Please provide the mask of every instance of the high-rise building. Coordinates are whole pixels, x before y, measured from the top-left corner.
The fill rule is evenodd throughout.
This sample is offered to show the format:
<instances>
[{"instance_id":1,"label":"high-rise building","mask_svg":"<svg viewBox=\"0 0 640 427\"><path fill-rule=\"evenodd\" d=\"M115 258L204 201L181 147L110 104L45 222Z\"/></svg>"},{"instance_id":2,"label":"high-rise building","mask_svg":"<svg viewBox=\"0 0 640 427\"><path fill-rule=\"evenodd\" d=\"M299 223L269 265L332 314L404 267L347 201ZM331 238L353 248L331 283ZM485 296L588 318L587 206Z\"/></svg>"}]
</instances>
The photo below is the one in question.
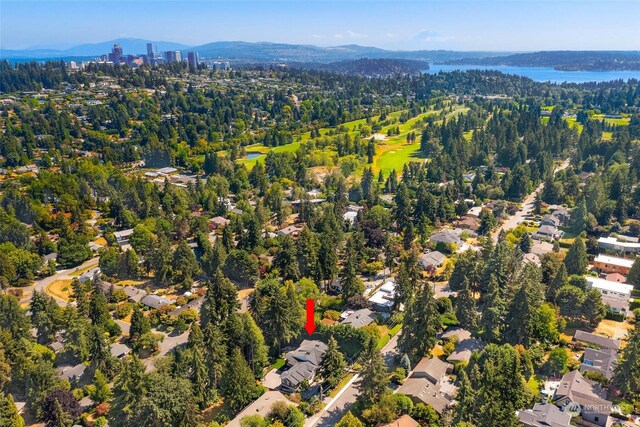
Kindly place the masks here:
<instances>
[{"instance_id":1,"label":"high-rise building","mask_svg":"<svg viewBox=\"0 0 640 427\"><path fill-rule=\"evenodd\" d=\"M146 47L147 49L147 54L146 59L147 57L147 62L149 65L154 66L155 64L155 56L152 43L147 43Z\"/></svg>"},{"instance_id":2,"label":"high-rise building","mask_svg":"<svg viewBox=\"0 0 640 427\"><path fill-rule=\"evenodd\" d=\"M196 52L188 52L187 57L189 68L193 68L194 69L198 68L199 64L199 54Z\"/></svg>"},{"instance_id":3,"label":"high-rise building","mask_svg":"<svg viewBox=\"0 0 640 427\"><path fill-rule=\"evenodd\" d=\"M116 64L120 63L123 56L123 51L121 47L116 43L113 48L111 53L109 53L108 58L108 60Z\"/></svg>"},{"instance_id":4,"label":"high-rise building","mask_svg":"<svg viewBox=\"0 0 640 427\"><path fill-rule=\"evenodd\" d=\"M180 62L182 61L181 52L179 51L166 51L165 54L165 59L167 63L176 62Z\"/></svg>"}]
</instances>

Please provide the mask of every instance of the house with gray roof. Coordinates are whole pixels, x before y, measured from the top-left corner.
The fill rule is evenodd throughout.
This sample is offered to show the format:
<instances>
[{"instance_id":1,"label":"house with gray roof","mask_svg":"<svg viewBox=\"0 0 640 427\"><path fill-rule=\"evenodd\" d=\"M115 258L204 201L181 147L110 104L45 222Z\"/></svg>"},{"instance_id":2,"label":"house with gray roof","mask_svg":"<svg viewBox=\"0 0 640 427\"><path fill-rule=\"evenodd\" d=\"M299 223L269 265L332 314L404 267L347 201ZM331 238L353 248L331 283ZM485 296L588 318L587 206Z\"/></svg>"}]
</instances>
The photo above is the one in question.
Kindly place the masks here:
<instances>
[{"instance_id":1,"label":"house with gray roof","mask_svg":"<svg viewBox=\"0 0 640 427\"><path fill-rule=\"evenodd\" d=\"M477 339L473 338L461 339L457 344L454 351L447 357L447 361L452 363L463 362L468 362L471 356L474 351L481 351L484 347L485 344L481 341Z\"/></svg>"},{"instance_id":2,"label":"house with gray roof","mask_svg":"<svg viewBox=\"0 0 640 427\"><path fill-rule=\"evenodd\" d=\"M357 310L350 313L342 320L342 324L350 325L355 328L360 328L369 325L374 322L376 318L376 314L370 309L365 308L363 309Z\"/></svg>"},{"instance_id":3,"label":"house with gray roof","mask_svg":"<svg viewBox=\"0 0 640 427\"><path fill-rule=\"evenodd\" d=\"M557 406L547 403L536 403L532 409L527 409L519 412L518 415L519 420L523 427L565 427L570 426L571 415L565 412L562 412Z\"/></svg>"},{"instance_id":4,"label":"house with gray roof","mask_svg":"<svg viewBox=\"0 0 640 427\"><path fill-rule=\"evenodd\" d=\"M419 262L422 268L426 270L431 270L436 269L442 266L446 258L445 255L438 251L429 251L420 256Z\"/></svg>"},{"instance_id":5,"label":"house with gray roof","mask_svg":"<svg viewBox=\"0 0 640 427\"><path fill-rule=\"evenodd\" d=\"M423 358L416 366L410 375L398 389L397 392L408 396L415 404L422 403L433 407L436 412L440 414L453 403L456 388L446 374L453 369L453 365L443 362L437 358Z\"/></svg>"},{"instance_id":6,"label":"house with gray roof","mask_svg":"<svg viewBox=\"0 0 640 427\"><path fill-rule=\"evenodd\" d=\"M610 380L613 376L615 367L618 362L618 354L616 350L610 349L599 350L591 348L586 348L584 353L582 362L579 369L581 373L589 371L594 371L599 373Z\"/></svg>"},{"instance_id":7,"label":"house with gray roof","mask_svg":"<svg viewBox=\"0 0 640 427\"><path fill-rule=\"evenodd\" d=\"M87 367L83 364L79 364L72 367L68 366L59 368L58 371L59 376L61 379L65 379L72 383L79 381L83 375Z\"/></svg>"},{"instance_id":8,"label":"house with gray roof","mask_svg":"<svg viewBox=\"0 0 640 427\"><path fill-rule=\"evenodd\" d=\"M112 356L119 359L124 357L125 356L130 353L131 349L130 347L124 344L120 343L115 343L110 345L110 352Z\"/></svg>"},{"instance_id":9,"label":"house with gray roof","mask_svg":"<svg viewBox=\"0 0 640 427\"><path fill-rule=\"evenodd\" d=\"M327 345L321 341L315 340L303 340L299 347L295 350L286 353L285 357L288 364L292 366L301 362L310 362L316 366L319 366L327 350Z\"/></svg>"},{"instance_id":10,"label":"house with gray roof","mask_svg":"<svg viewBox=\"0 0 640 427\"><path fill-rule=\"evenodd\" d=\"M578 370L567 373L563 376L553 398L553 402L560 408L564 408L568 407L573 409L578 404L580 408L580 415L583 420L601 426L607 426L612 406L612 402L606 400L606 393L598 382L586 379Z\"/></svg>"},{"instance_id":11,"label":"house with gray roof","mask_svg":"<svg viewBox=\"0 0 640 427\"><path fill-rule=\"evenodd\" d=\"M458 246L462 246L463 242L460 237L457 233L450 229L444 229L432 234L430 237L430 241L434 244L440 243L449 244L454 244Z\"/></svg>"},{"instance_id":12,"label":"house with gray roof","mask_svg":"<svg viewBox=\"0 0 640 427\"><path fill-rule=\"evenodd\" d=\"M160 296L156 295L147 295L141 299L140 303L148 307L155 309L165 305L171 305L172 302Z\"/></svg>"},{"instance_id":13,"label":"house with gray roof","mask_svg":"<svg viewBox=\"0 0 640 427\"><path fill-rule=\"evenodd\" d=\"M294 392L306 381L308 385L312 382L318 368L319 367L310 362L300 362L291 367L281 375L281 386L285 391Z\"/></svg>"},{"instance_id":14,"label":"house with gray roof","mask_svg":"<svg viewBox=\"0 0 640 427\"><path fill-rule=\"evenodd\" d=\"M614 339L601 335L587 332L581 330L577 330L574 335L574 341L585 344L591 344L596 346L601 349L613 349L617 351L620 350L621 343L620 339Z\"/></svg>"},{"instance_id":15,"label":"house with gray roof","mask_svg":"<svg viewBox=\"0 0 640 427\"><path fill-rule=\"evenodd\" d=\"M123 292L127 295L129 301L137 303L141 301L147 294L145 290L132 286L126 286L123 288Z\"/></svg>"}]
</instances>

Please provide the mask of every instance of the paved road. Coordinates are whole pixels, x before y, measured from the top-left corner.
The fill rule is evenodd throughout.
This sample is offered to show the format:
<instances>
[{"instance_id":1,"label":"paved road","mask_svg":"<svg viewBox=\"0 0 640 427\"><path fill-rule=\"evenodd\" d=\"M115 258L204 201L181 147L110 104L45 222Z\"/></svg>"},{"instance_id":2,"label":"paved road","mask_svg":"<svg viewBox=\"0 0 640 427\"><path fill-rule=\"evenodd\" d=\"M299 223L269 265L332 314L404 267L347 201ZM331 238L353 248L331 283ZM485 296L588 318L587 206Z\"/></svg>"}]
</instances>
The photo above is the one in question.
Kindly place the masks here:
<instances>
[{"instance_id":1,"label":"paved road","mask_svg":"<svg viewBox=\"0 0 640 427\"><path fill-rule=\"evenodd\" d=\"M57 271L56 274L34 281L34 284L30 286L22 288L26 293L29 293L29 297L21 299L21 303L28 303L30 300L32 291L36 290L40 292L44 291L49 284L57 280L74 279L69 275L78 270L81 270L93 265L98 265L99 261L99 257L97 256L76 267ZM66 306L67 302L66 301L51 294L50 295L57 301L60 306Z\"/></svg>"},{"instance_id":2,"label":"paved road","mask_svg":"<svg viewBox=\"0 0 640 427\"><path fill-rule=\"evenodd\" d=\"M524 221L526 216L530 216L534 209L536 196L544 189L544 183L541 183L537 188L524 199L519 210L505 221L492 233L492 238L496 242L501 231L506 231L516 227ZM570 163L568 158L559 166L554 170L554 174L567 168Z\"/></svg>"},{"instance_id":3,"label":"paved road","mask_svg":"<svg viewBox=\"0 0 640 427\"><path fill-rule=\"evenodd\" d=\"M350 407L356 400L358 396L357 383L358 385L359 375L355 375L345 387L332 399L327 403L324 409L306 422L304 427L313 427L311 426L325 427L334 426L348 411ZM398 333L380 350L387 366L390 368L394 366L394 357L397 352L397 341L400 333Z\"/></svg>"}]
</instances>

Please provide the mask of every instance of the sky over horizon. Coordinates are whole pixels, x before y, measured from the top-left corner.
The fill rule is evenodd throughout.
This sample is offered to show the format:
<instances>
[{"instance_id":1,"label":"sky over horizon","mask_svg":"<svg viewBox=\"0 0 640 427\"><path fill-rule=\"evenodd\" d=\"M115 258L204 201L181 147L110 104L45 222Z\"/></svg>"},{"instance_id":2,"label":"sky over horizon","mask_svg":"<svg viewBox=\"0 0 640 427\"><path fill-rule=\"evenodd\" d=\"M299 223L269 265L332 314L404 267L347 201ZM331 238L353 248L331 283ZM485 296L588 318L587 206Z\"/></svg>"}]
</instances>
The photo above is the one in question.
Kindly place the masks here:
<instances>
[{"instance_id":1,"label":"sky over horizon","mask_svg":"<svg viewBox=\"0 0 640 427\"><path fill-rule=\"evenodd\" d=\"M118 38L138 38L159 41L171 41L193 46L221 40L264 41L325 46L356 44L396 50L439 49L480 51L593 50L640 50L640 1L608 0L506 0L500 1L478 0L369 1L361 0L337 1L237 1L202 0L198 1L89 1L14 1L0 0L0 47L8 49L44 48L63 49L80 44L101 42Z\"/></svg>"}]
</instances>

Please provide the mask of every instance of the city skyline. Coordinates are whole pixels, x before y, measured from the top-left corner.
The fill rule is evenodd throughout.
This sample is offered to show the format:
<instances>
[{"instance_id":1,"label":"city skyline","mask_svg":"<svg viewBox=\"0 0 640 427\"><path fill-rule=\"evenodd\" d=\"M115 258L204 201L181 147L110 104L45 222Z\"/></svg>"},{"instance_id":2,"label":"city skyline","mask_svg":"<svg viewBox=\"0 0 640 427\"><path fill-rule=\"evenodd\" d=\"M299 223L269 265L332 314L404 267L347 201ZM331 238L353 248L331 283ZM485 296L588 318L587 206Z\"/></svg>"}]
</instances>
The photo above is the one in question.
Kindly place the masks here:
<instances>
[{"instance_id":1,"label":"city skyline","mask_svg":"<svg viewBox=\"0 0 640 427\"><path fill-rule=\"evenodd\" d=\"M116 2L58 1L32 2L2 1L0 45L3 49L65 48L86 43L94 43L121 38L134 38L169 41L194 46L222 40L262 41L327 46L354 44L395 50L442 49L452 50L519 51L554 50L640 50L640 28L635 20L640 14L640 1L581 1L540 2L520 1L511 2L478 0L473 2L463 1L392 2L382 1L367 2L365 14L363 1L326 2L296 1L237 2L215 1L181 2L178 9L175 2L123 1ZM95 25L97 19L110 24L106 26Z\"/></svg>"}]
</instances>

